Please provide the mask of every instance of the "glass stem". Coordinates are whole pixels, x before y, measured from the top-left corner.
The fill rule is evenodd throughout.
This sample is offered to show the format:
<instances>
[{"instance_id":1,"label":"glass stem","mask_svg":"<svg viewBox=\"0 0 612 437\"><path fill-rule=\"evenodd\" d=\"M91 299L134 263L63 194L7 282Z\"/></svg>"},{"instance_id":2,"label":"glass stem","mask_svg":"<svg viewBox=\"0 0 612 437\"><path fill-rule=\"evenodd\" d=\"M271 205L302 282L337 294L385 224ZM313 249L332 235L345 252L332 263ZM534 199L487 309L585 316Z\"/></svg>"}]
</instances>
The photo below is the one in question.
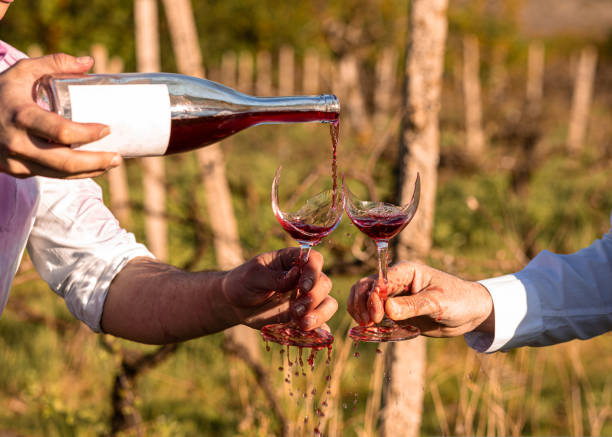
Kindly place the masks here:
<instances>
[{"instance_id":1,"label":"glass stem","mask_svg":"<svg viewBox=\"0 0 612 437\"><path fill-rule=\"evenodd\" d=\"M300 251L299 255L298 266L300 270L300 275L304 265L308 262L310 252L313 244L304 243L300 243ZM292 293L290 300L293 301L297 298L300 293L299 287L298 286Z\"/></svg>"},{"instance_id":2,"label":"glass stem","mask_svg":"<svg viewBox=\"0 0 612 437\"><path fill-rule=\"evenodd\" d=\"M387 273L388 251L388 241L381 240L376 241L378 254L379 274L379 281L386 285L387 282Z\"/></svg>"},{"instance_id":3,"label":"glass stem","mask_svg":"<svg viewBox=\"0 0 612 437\"><path fill-rule=\"evenodd\" d=\"M300 270L301 272L302 267L307 263L309 259L309 255L312 247L312 245L307 243L300 243L299 265Z\"/></svg>"},{"instance_id":4,"label":"glass stem","mask_svg":"<svg viewBox=\"0 0 612 437\"><path fill-rule=\"evenodd\" d=\"M383 308L388 295L387 284L388 247L388 241L384 240L376 241L378 253L379 270L378 293L382 301ZM394 324L387 316L384 312L383 319L379 325L389 327Z\"/></svg>"}]
</instances>

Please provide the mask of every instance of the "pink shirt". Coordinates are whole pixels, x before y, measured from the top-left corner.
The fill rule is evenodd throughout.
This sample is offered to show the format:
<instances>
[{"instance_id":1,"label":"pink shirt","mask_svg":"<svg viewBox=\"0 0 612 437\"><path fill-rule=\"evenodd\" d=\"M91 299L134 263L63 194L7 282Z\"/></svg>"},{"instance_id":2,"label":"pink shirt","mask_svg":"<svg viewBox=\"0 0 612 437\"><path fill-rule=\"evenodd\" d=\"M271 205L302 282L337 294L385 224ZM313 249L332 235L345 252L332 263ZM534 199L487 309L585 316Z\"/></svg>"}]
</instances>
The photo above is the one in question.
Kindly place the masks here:
<instances>
[{"instance_id":1,"label":"pink shirt","mask_svg":"<svg viewBox=\"0 0 612 437\"><path fill-rule=\"evenodd\" d=\"M90 179L66 180L37 177L18 179L0 172L0 314L5 307L12 282L27 243L28 252L37 271L55 293L63 297L70 312L96 332L100 331L100 320L105 299L112 280L130 259L139 256L152 256L146 248L136 242L134 236L121 228L112 214L104 205L100 187ZM0 41L0 73L27 55Z\"/></svg>"},{"instance_id":2,"label":"pink shirt","mask_svg":"<svg viewBox=\"0 0 612 437\"><path fill-rule=\"evenodd\" d=\"M38 200L38 184L34 178L20 180L0 172L0 314L5 306L12 281L20 262L28 237L34 222L35 210ZM0 40L0 72L5 70L18 61L26 57L23 53Z\"/></svg>"},{"instance_id":3,"label":"pink shirt","mask_svg":"<svg viewBox=\"0 0 612 437\"><path fill-rule=\"evenodd\" d=\"M16 63L18 60L23 59L27 57L26 55L15 48L11 46L0 40L0 72L5 70Z\"/></svg>"}]
</instances>

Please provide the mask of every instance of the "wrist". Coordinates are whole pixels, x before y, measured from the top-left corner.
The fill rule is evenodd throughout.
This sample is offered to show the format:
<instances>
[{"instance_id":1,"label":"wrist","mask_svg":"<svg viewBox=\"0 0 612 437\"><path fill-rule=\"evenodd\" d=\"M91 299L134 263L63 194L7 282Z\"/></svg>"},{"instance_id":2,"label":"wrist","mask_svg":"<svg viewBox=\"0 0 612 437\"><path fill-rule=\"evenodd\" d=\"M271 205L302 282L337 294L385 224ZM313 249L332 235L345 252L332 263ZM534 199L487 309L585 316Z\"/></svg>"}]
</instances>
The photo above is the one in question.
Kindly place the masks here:
<instances>
[{"instance_id":1,"label":"wrist","mask_svg":"<svg viewBox=\"0 0 612 437\"><path fill-rule=\"evenodd\" d=\"M495 331L495 314L493 300L487 288L483 285L475 281L474 285L477 289L480 305L482 315L481 317L481 321L473 331L487 334L494 335Z\"/></svg>"},{"instance_id":2,"label":"wrist","mask_svg":"<svg viewBox=\"0 0 612 437\"><path fill-rule=\"evenodd\" d=\"M204 291L205 294L202 311L201 325L207 335L224 330L240 323L234 307L227 297L224 287L228 272L220 271L222 272L203 272L206 276L207 285Z\"/></svg>"}]
</instances>

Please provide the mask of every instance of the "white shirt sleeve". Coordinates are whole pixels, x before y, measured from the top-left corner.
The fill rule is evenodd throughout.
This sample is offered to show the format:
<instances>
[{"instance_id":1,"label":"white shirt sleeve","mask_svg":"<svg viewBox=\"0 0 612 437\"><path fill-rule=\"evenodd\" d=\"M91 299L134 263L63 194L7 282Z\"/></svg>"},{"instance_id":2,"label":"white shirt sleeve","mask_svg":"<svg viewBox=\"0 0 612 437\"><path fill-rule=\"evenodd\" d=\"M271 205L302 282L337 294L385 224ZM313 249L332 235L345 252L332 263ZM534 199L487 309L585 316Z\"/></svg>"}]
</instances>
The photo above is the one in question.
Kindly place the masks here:
<instances>
[{"instance_id":1,"label":"white shirt sleeve","mask_svg":"<svg viewBox=\"0 0 612 437\"><path fill-rule=\"evenodd\" d=\"M612 230L587 247L575 253L567 255L554 254L548 251L541 252L521 271L515 274L480 281L489 291L493 300L495 315L495 336L472 332L464 335L468 345L480 352L504 351L523 346L545 346L576 339L587 339L612 330Z\"/></svg>"},{"instance_id":2,"label":"white shirt sleeve","mask_svg":"<svg viewBox=\"0 0 612 437\"><path fill-rule=\"evenodd\" d=\"M40 200L33 229L30 235L27 248L34 265L40 275L49 285L54 292L63 297L70 312L85 323L95 332L101 332L100 323L104 302L112 280L119 273L129 260L139 256L153 257L146 247L136 242L133 234L127 232L120 227L118 222L104 204L100 187L90 179L65 180L37 177L40 188Z\"/></svg>"}]
</instances>

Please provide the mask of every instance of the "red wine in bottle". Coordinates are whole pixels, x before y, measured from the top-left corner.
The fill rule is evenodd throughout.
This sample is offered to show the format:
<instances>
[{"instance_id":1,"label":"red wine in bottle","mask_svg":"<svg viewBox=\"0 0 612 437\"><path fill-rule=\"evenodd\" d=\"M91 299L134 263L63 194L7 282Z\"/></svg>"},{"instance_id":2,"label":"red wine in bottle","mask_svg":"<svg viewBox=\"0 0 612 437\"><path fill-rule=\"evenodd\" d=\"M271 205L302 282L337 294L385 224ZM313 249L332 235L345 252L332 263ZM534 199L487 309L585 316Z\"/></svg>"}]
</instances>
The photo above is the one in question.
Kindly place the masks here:
<instances>
[{"instance_id":1,"label":"red wine in bottle","mask_svg":"<svg viewBox=\"0 0 612 437\"><path fill-rule=\"evenodd\" d=\"M213 117L180 118L172 119L170 136L166 155L188 151L214 143L244 129L258 124L269 123L291 123L315 121L331 121L337 118L338 113L315 111L286 112L280 111L268 111L263 114L256 113Z\"/></svg>"},{"instance_id":2,"label":"red wine in bottle","mask_svg":"<svg viewBox=\"0 0 612 437\"><path fill-rule=\"evenodd\" d=\"M82 150L107 151L117 152L126 157L163 155L187 151L213 143L251 126L267 123L331 122L338 119L340 107L337 97L332 95L273 97L256 97L247 95L215 82L183 75L166 73L126 73L113 75L84 75L64 74L43 76L36 84L34 93L40 106L76 122L95 122L109 125L112 131L110 135L92 143L74 146Z\"/></svg>"}]
</instances>

